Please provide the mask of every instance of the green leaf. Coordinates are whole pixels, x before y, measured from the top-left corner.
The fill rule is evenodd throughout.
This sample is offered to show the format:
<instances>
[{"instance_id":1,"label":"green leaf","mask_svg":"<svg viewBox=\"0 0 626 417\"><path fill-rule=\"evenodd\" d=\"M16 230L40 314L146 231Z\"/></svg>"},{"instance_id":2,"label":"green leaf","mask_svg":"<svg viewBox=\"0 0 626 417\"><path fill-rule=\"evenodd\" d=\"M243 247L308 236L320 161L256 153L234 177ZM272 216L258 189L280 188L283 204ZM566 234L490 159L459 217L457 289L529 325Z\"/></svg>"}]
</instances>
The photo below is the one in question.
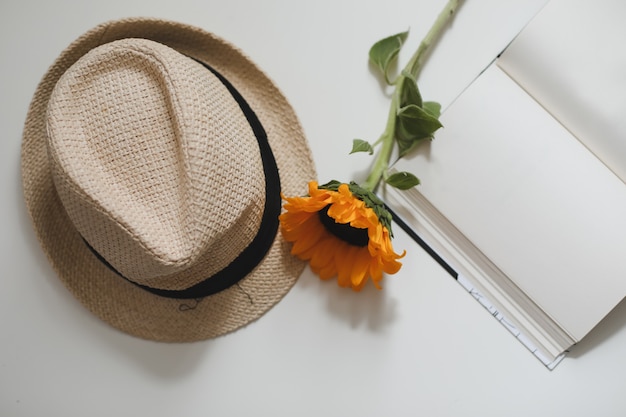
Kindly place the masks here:
<instances>
[{"instance_id":1,"label":"green leaf","mask_svg":"<svg viewBox=\"0 0 626 417\"><path fill-rule=\"evenodd\" d=\"M415 80L409 75L403 74L403 78L401 82L400 99L400 107L404 107L412 104L422 108L422 98L419 89Z\"/></svg>"},{"instance_id":2,"label":"green leaf","mask_svg":"<svg viewBox=\"0 0 626 417\"><path fill-rule=\"evenodd\" d=\"M396 137L402 140L411 140L409 141L430 137L442 126L437 117L435 117L430 113L418 106L414 105L409 105L399 109L397 113L397 124Z\"/></svg>"},{"instance_id":3,"label":"green leaf","mask_svg":"<svg viewBox=\"0 0 626 417\"><path fill-rule=\"evenodd\" d=\"M409 32L407 31L393 35L378 41L369 49L369 58L372 63L377 66L384 76L387 83L391 84L388 77L388 71L390 66L394 61L398 54L407 37Z\"/></svg>"},{"instance_id":4,"label":"green leaf","mask_svg":"<svg viewBox=\"0 0 626 417\"><path fill-rule=\"evenodd\" d=\"M373 154L374 150L372 146L369 142L359 139L354 139L353 142L353 146L351 151L350 154L358 152L367 152L371 155Z\"/></svg>"},{"instance_id":5,"label":"green leaf","mask_svg":"<svg viewBox=\"0 0 626 417\"><path fill-rule=\"evenodd\" d=\"M433 102L424 102L422 107L414 105L408 105L399 109L397 115L397 124L395 134L395 139L399 149L399 156L402 157L409 153L417 144L423 141L432 139L435 131L443 126L435 115L440 113L440 104Z\"/></svg>"},{"instance_id":6,"label":"green leaf","mask_svg":"<svg viewBox=\"0 0 626 417\"><path fill-rule=\"evenodd\" d=\"M418 178L414 175L408 172L399 172L393 174L386 179L385 182L390 185L401 190L407 190L419 184L420 182Z\"/></svg>"},{"instance_id":7,"label":"green leaf","mask_svg":"<svg viewBox=\"0 0 626 417\"><path fill-rule=\"evenodd\" d=\"M431 137L426 137L422 138L419 138L411 140L406 140L396 139L396 143L398 144L399 152L399 157L401 158L405 156L411 152L417 145L425 141L431 140Z\"/></svg>"},{"instance_id":8,"label":"green leaf","mask_svg":"<svg viewBox=\"0 0 626 417\"><path fill-rule=\"evenodd\" d=\"M441 114L441 106L439 103L435 102L428 101L423 103L422 108L436 118L439 118Z\"/></svg>"}]
</instances>

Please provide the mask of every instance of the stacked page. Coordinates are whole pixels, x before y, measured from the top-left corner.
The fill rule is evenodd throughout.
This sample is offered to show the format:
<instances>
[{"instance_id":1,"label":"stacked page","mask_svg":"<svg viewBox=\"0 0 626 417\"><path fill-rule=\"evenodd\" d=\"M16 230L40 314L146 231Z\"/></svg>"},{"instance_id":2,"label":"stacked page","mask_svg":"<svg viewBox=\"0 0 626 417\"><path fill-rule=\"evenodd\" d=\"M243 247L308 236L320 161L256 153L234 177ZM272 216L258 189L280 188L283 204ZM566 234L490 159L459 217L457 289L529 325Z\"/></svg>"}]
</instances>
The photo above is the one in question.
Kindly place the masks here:
<instances>
[{"instance_id":1,"label":"stacked page","mask_svg":"<svg viewBox=\"0 0 626 417\"><path fill-rule=\"evenodd\" d=\"M621 52L620 41L626 38L626 27L620 25L618 17L626 15L626 3L608 0L592 2L552 0L493 64L445 111L441 119L444 126L433 142L396 163L395 170L415 172L424 184L410 191L384 190L388 205L505 316L540 352L546 363L554 360L591 330L604 317L626 296L626 203L626 122L622 116L626 107L626 54Z\"/></svg>"}]
</instances>

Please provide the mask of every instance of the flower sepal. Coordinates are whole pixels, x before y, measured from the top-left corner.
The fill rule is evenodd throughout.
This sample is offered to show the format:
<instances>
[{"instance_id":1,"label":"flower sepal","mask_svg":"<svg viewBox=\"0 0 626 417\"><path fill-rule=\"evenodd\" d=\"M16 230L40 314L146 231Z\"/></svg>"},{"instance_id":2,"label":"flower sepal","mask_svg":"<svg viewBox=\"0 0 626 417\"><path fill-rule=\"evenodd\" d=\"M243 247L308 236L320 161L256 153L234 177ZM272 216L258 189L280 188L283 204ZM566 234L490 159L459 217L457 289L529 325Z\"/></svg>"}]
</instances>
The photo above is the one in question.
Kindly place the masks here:
<instances>
[{"instance_id":1,"label":"flower sepal","mask_svg":"<svg viewBox=\"0 0 626 417\"><path fill-rule=\"evenodd\" d=\"M391 225L392 221L392 217L390 213L387 209L383 201L374 193L360 186L357 182L352 181L347 184L350 191L354 196L365 203L366 207L370 208L374 211L382 225L388 229L391 238L393 236ZM339 187L342 183L332 179L330 182L318 186L319 189L323 189L335 191L338 191Z\"/></svg>"}]
</instances>

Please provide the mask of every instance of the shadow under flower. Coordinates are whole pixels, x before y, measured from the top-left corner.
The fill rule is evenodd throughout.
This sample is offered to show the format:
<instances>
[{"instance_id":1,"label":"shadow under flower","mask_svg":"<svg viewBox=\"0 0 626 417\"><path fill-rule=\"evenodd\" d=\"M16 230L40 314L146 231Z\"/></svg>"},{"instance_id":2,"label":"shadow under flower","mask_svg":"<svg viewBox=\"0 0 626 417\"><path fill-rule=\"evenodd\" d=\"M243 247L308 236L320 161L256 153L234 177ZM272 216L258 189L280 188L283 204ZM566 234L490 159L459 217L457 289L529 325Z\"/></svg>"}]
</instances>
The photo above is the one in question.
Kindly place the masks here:
<instances>
[{"instance_id":1,"label":"shadow under flower","mask_svg":"<svg viewBox=\"0 0 626 417\"><path fill-rule=\"evenodd\" d=\"M359 293L337 286L334 279L325 281L319 279L308 267L298 284L307 291L317 292L315 297L325 301L326 309L331 316L345 323L352 329L366 329L373 332L385 332L397 317L397 301L386 288L378 290L370 281ZM383 287L391 283L383 281Z\"/></svg>"}]
</instances>

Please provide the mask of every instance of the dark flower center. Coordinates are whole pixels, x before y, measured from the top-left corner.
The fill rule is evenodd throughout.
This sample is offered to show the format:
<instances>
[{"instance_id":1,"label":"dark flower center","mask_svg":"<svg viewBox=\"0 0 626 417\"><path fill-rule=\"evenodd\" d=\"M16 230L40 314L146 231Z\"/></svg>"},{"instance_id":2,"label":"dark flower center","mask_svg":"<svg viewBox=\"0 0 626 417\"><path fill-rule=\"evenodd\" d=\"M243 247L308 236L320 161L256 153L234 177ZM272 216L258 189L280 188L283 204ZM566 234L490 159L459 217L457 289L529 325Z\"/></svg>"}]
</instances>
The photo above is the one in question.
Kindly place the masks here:
<instances>
[{"instance_id":1,"label":"dark flower center","mask_svg":"<svg viewBox=\"0 0 626 417\"><path fill-rule=\"evenodd\" d=\"M328 215L329 205L318 212L320 220L324 227L332 234L338 238L352 245L362 247L367 246L369 241L367 229L354 228L348 224L337 223L333 218Z\"/></svg>"}]
</instances>

